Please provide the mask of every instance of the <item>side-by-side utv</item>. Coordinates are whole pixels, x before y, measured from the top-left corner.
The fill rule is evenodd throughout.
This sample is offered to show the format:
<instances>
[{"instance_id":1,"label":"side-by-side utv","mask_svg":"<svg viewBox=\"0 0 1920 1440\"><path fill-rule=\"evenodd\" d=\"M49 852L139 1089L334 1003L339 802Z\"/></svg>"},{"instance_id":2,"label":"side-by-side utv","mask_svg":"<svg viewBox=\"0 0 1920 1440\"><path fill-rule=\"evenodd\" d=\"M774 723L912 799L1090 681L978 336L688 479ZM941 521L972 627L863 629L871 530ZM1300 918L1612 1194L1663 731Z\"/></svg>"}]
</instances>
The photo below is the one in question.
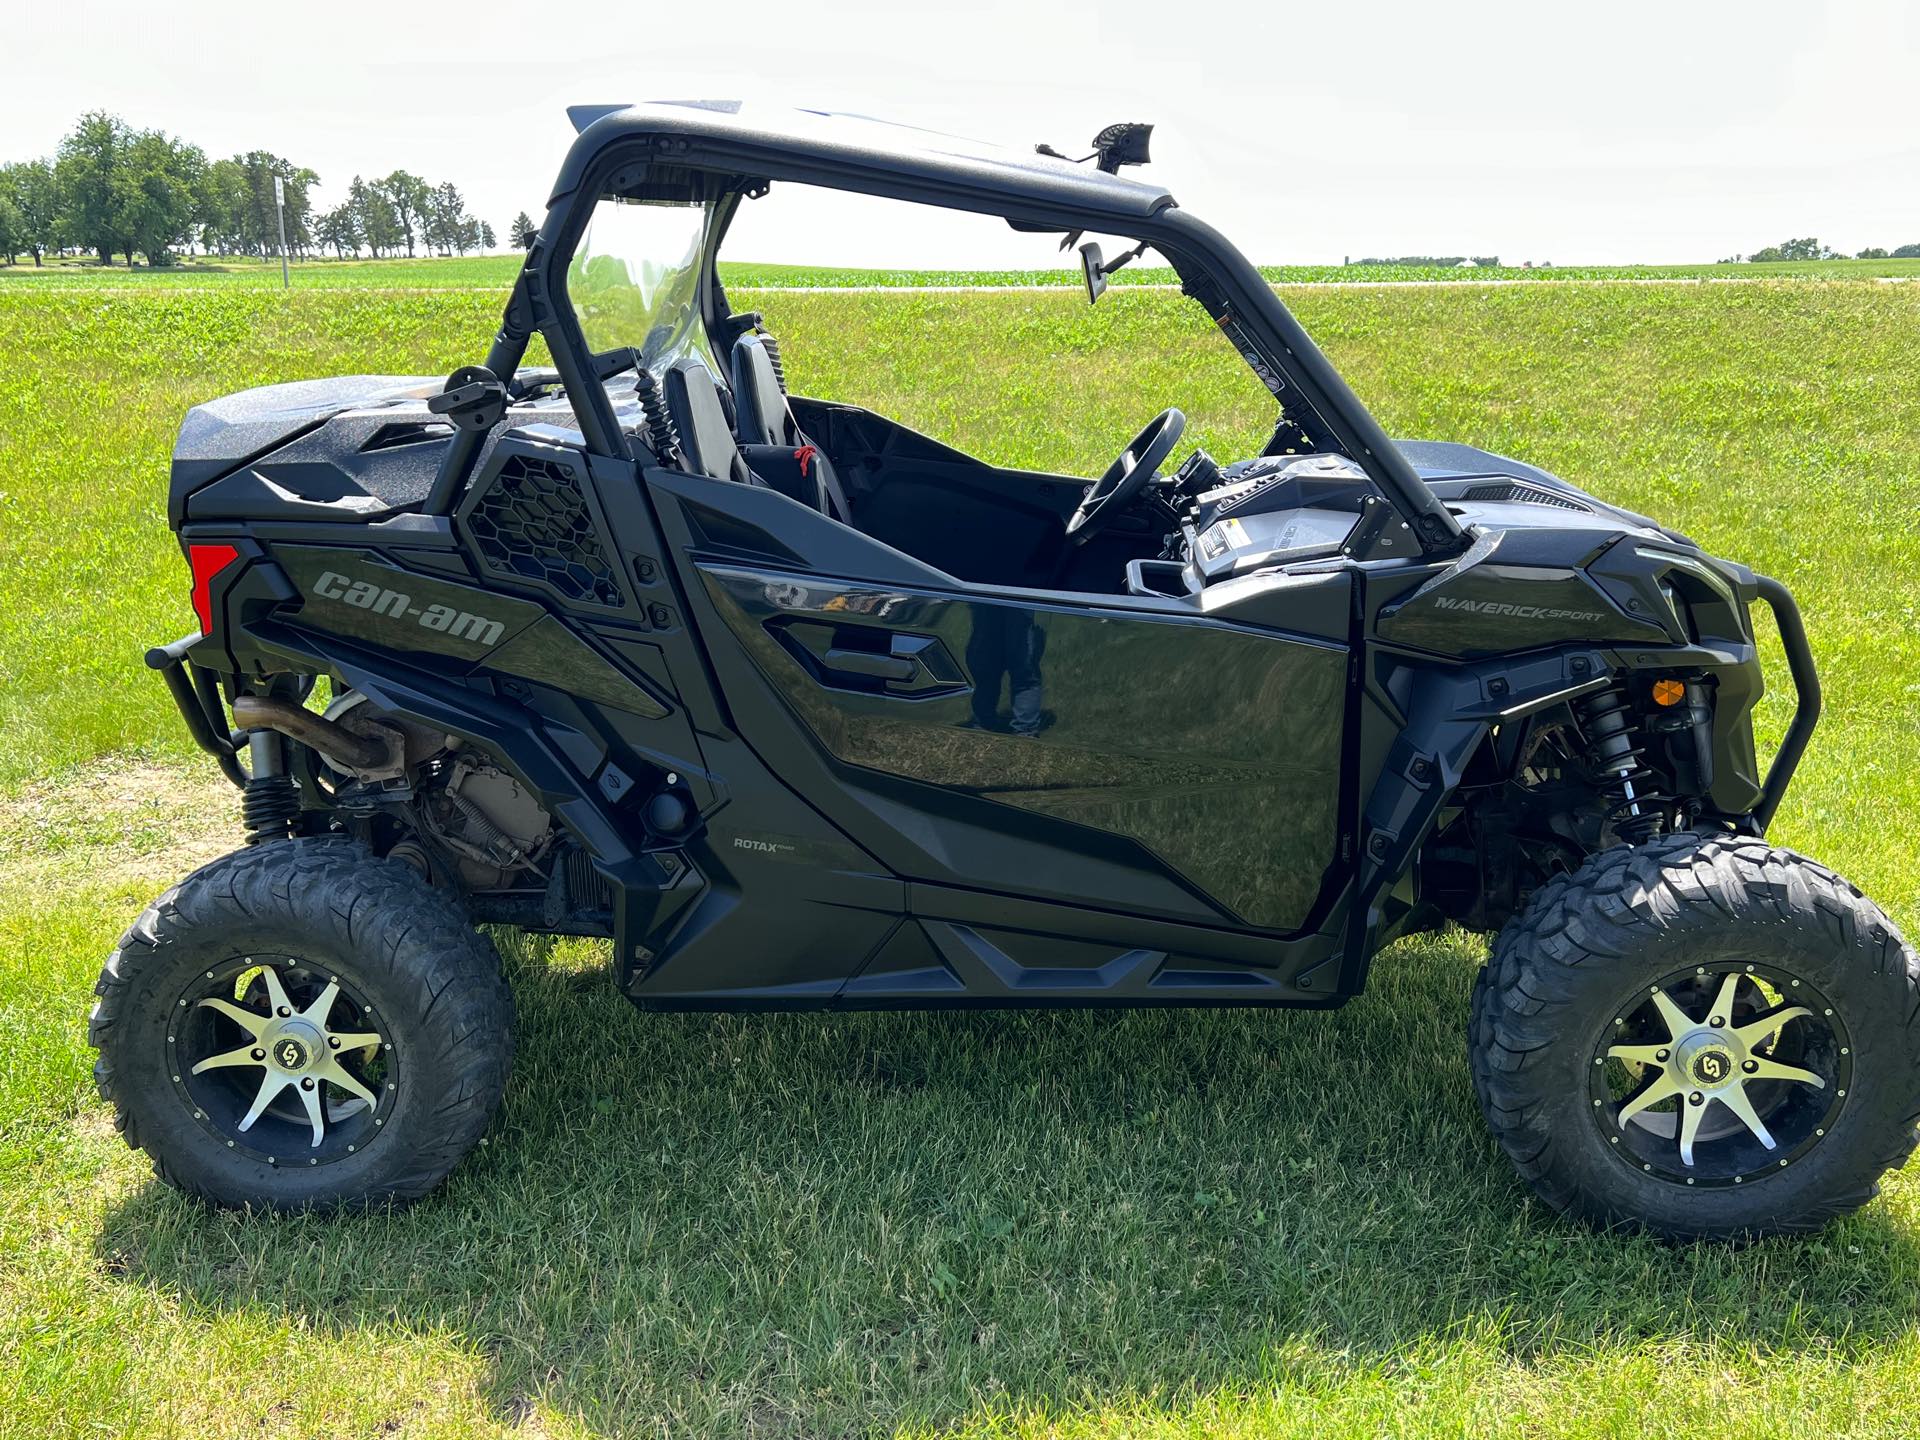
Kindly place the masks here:
<instances>
[{"instance_id":1,"label":"side-by-side utv","mask_svg":"<svg viewBox=\"0 0 1920 1440\"><path fill-rule=\"evenodd\" d=\"M587 109L485 359L442 379L354 376L254 389L193 409L179 434L169 499L201 632L148 653L195 739L242 792L246 845L169 889L128 931L103 971L92 1023L100 1090L164 1179L213 1203L291 1208L400 1203L431 1191L479 1138L509 1078L513 1006L482 924L609 938L614 983L642 1008L1234 1005L1333 1007L1358 994L1385 941L1449 924L1497 934L1470 1016L1471 1070L1488 1123L1521 1174L1558 1211L1685 1236L1808 1230L1863 1203L1917 1139L1916 959L1886 915L1842 878L1764 838L1820 709L1806 636L1785 588L1530 465L1458 444L1390 440L1245 258L1157 186L1120 173L1146 156L1146 126L1111 126L1085 160L993 148L847 117L706 103ZM1088 295L1149 246L1273 396L1272 438L1252 457L1183 456L1177 393L1096 479L999 468L860 406L789 393L776 335L730 304L714 256L742 205L791 184L1002 218L1041 248L1088 233L1138 242L1120 261L1082 247ZM1756 603L1776 617L1798 709L1765 770L1755 754ZM539 336L552 366L523 364Z\"/></svg>"}]
</instances>

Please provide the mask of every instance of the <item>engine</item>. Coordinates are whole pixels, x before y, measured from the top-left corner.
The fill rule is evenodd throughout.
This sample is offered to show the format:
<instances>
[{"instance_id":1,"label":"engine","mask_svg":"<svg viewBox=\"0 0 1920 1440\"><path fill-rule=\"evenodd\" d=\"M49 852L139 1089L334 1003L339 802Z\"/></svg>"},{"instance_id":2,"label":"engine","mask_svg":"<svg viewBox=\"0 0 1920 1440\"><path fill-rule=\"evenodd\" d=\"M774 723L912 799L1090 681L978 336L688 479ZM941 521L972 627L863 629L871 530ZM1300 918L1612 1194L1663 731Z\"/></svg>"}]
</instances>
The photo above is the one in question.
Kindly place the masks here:
<instances>
[{"instance_id":1,"label":"engine","mask_svg":"<svg viewBox=\"0 0 1920 1440\"><path fill-rule=\"evenodd\" d=\"M351 735L379 741L384 747L383 764L355 767L322 750L316 751L333 806L345 816L364 818L364 837L384 854L409 864L437 883L453 882L466 891L499 891L547 884L547 862L558 847L558 828L536 794L484 755L467 748L461 739L379 712L360 695L349 692L330 705L323 718Z\"/></svg>"}]
</instances>

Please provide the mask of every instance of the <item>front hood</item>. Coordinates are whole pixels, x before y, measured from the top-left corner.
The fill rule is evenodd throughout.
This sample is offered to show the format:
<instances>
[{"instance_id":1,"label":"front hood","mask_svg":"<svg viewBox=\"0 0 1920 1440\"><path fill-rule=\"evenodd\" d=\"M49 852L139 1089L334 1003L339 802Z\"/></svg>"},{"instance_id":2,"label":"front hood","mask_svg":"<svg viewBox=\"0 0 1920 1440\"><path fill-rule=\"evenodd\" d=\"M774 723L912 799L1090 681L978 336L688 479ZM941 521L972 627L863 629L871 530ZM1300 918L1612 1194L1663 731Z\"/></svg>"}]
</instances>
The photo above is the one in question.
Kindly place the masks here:
<instances>
[{"instance_id":1,"label":"front hood","mask_svg":"<svg viewBox=\"0 0 1920 1440\"><path fill-rule=\"evenodd\" d=\"M1615 506L1535 465L1469 445L1446 441L1398 440L1395 445L1416 471L1465 523L1492 529L1556 525L1565 528L1604 528L1621 523L1689 546L1695 542L1649 517Z\"/></svg>"}]
</instances>

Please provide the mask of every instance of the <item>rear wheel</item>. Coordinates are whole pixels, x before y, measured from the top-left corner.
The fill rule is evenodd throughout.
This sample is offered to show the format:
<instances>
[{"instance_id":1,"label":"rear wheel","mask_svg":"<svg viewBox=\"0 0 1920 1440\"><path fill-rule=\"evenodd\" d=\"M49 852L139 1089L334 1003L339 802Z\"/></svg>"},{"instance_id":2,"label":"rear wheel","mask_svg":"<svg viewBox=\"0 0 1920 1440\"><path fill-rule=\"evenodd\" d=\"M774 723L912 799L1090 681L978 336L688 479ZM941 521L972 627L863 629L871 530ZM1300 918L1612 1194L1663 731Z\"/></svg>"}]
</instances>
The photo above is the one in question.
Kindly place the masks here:
<instances>
[{"instance_id":1,"label":"rear wheel","mask_svg":"<svg viewBox=\"0 0 1920 1440\"><path fill-rule=\"evenodd\" d=\"M1838 875L1791 852L1745 836L1683 834L1605 853L1543 887L1501 934L1476 984L1470 1045L1475 1084L1490 1128L1522 1175L1553 1208L1599 1224L1632 1224L1679 1238L1809 1231L1869 1200L1882 1173L1912 1152L1920 1111L1920 971L1913 952L1878 908Z\"/></svg>"},{"instance_id":2,"label":"rear wheel","mask_svg":"<svg viewBox=\"0 0 1920 1440\"><path fill-rule=\"evenodd\" d=\"M128 1143L148 1152L161 1179L218 1205L296 1209L406 1202L433 1189L480 1137L502 1093L512 1053L512 1004L491 945L473 930L460 906L400 863L377 859L357 843L329 838L276 841L237 852L201 869L156 901L125 934L101 975L89 1036L99 1052L95 1077Z\"/></svg>"}]
</instances>

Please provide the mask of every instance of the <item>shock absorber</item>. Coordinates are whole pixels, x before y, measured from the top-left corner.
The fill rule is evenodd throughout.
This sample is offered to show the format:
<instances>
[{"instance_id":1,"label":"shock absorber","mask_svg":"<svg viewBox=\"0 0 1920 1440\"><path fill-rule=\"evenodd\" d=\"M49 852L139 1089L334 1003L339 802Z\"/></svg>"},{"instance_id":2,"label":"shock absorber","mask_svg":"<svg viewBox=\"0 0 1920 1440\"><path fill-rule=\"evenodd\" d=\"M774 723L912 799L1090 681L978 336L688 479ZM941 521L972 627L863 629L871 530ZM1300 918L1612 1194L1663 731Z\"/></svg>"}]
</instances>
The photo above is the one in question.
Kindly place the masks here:
<instances>
[{"instance_id":1,"label":"shock absorber","mask_svg":"<svg viewBox=\"0 0 1920 1440\"><path fill-rule=\"evenodd\" d=\"M645 419L648 443L662 464L671 465L679 461L679 439L676 426L669 411L660 380L650 371L642 367L636 374L636 391Z\"/></svg>"},{"instance_id":2,"label":"shock absorber","mask_svg":"<svg viewBox=\"0 0 1920 1440\"><path fill-rule=\"evenodd\" d=\"M788 393L789 389L783 361L777 340L771 333L763 330L758 332L758 339L765 350L772 365L778 386L783 395Z\"/></svg>"},{"instance_id":3,"label":"shock absorber","mask_svg":"<svg viewBox=\"0 0 1920 1440\"><path fill-rule=\"evenodd\" d=\"M1576 706L1587 742L1590 761L1600 776L1610 803L1607 817L1627 844L1642 844L1664 830L1672 798L1657 789L1657 774L1643 764L1644 745L1633 723L1631 706L1618 686L1581 700Z\"/></svg>"},{"instance_id":4,"label":"shock absorber","mask_svg":"<svg viewBox=\"0 0 1920 1440\"><path fill-rule=\"evenodd\" d=\"M249 755L251 774L243 791L242 807L247 845L288 838L300 811L300 794L286 767L284 742L275 731L261 729L250 732Z\"/></svg>"}]
</instances>

